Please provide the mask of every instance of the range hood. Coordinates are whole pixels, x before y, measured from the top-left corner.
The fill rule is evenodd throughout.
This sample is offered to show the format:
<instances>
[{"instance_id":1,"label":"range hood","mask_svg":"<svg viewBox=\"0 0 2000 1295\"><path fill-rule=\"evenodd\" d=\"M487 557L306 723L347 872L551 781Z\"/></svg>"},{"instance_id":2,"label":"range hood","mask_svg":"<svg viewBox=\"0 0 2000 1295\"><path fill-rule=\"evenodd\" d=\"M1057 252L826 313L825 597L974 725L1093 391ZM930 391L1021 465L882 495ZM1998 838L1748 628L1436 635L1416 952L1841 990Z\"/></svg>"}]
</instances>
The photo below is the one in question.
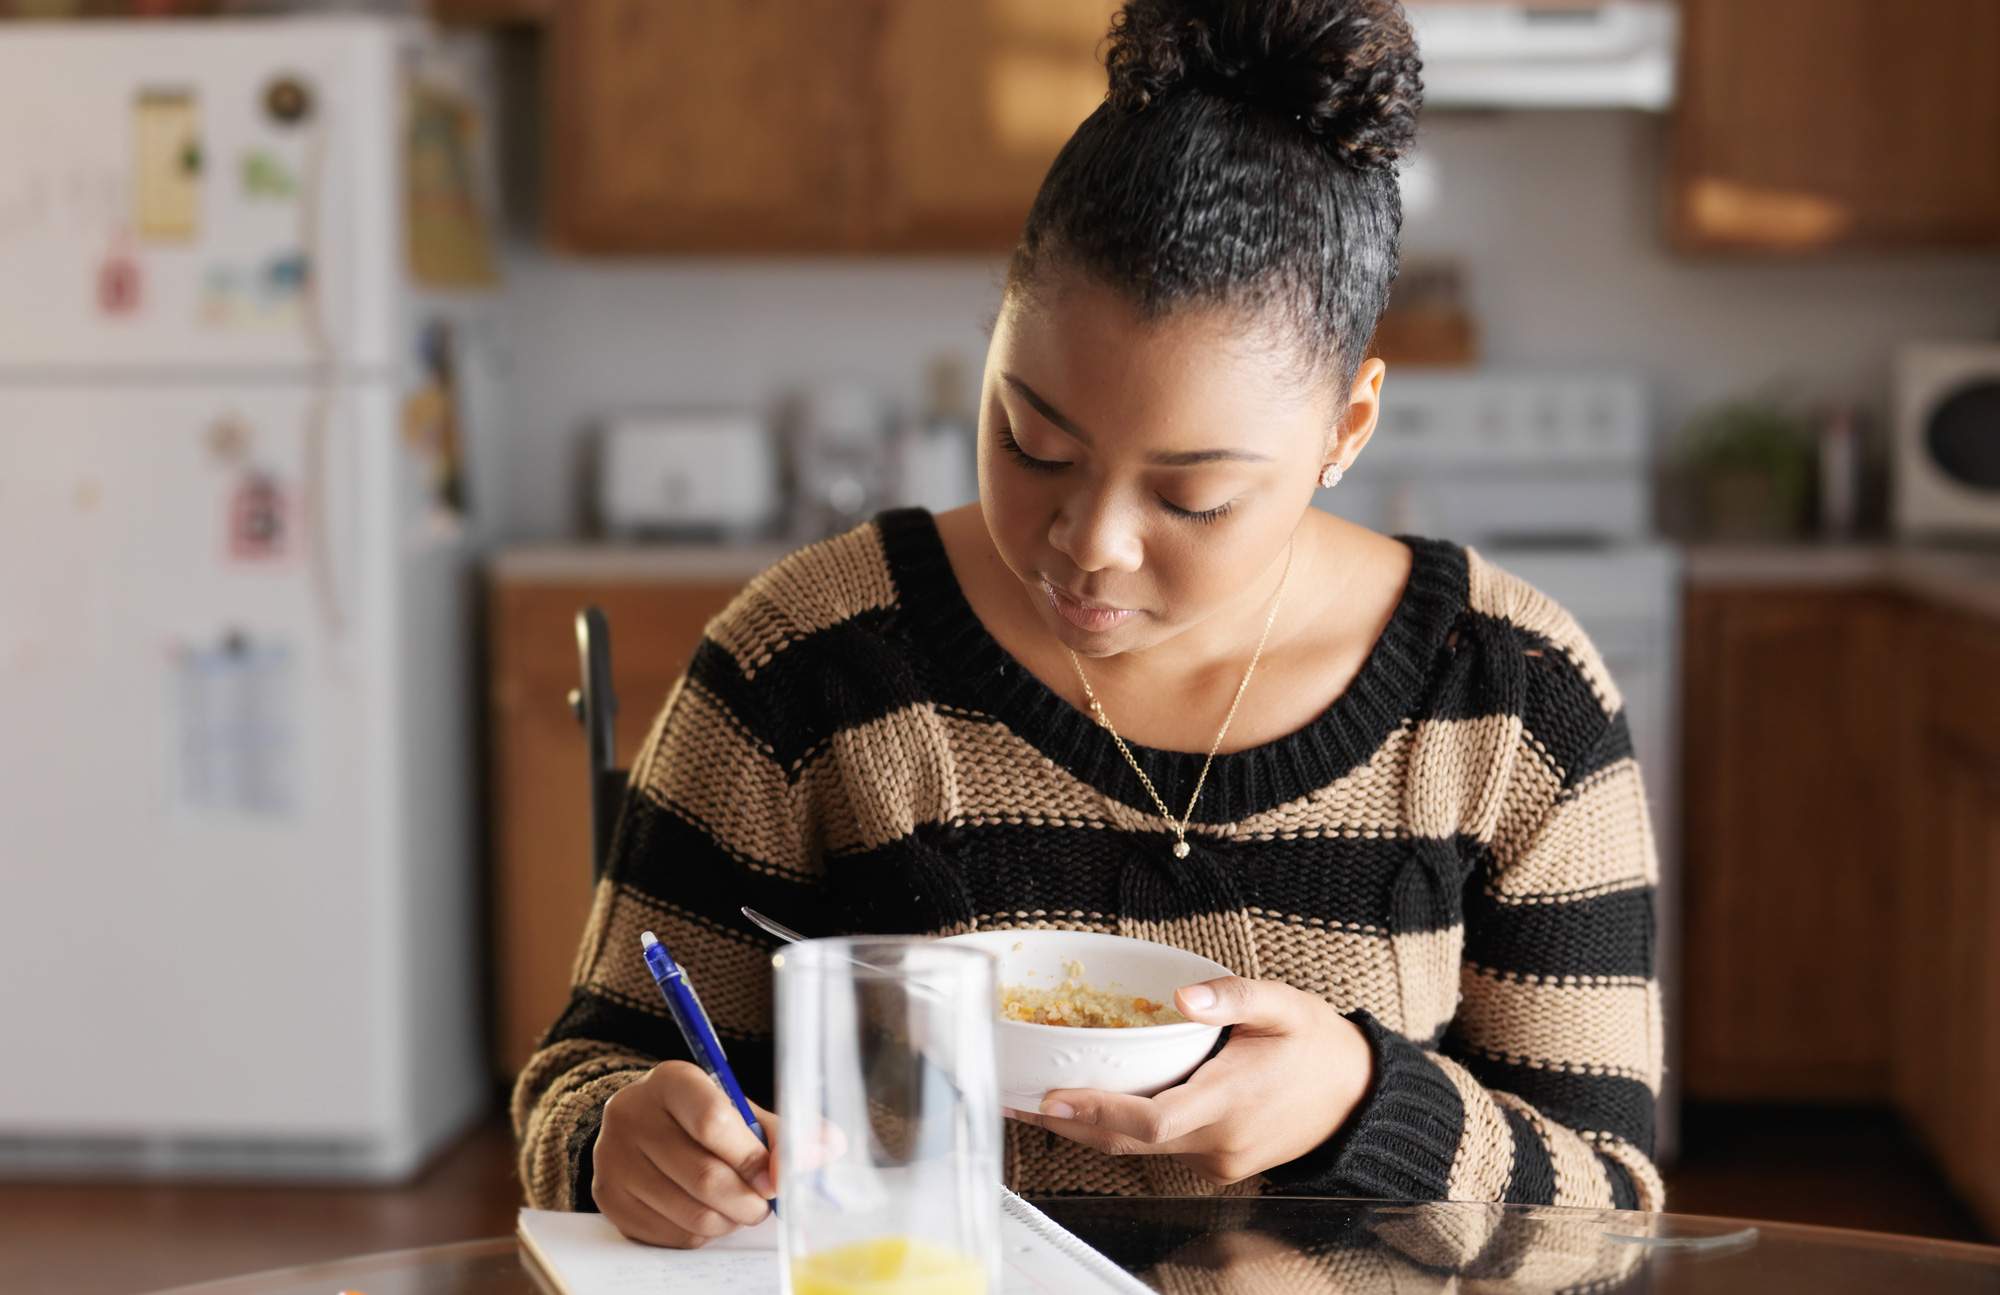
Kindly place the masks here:
<instances>
[{"instance_id":1,"label":"range hood","mask_svg":"<svg viewBox=\"0 0 2000 1295\"><path fill-rule=\"evenodd\" d=\"M1469 0L1409 0L1406 6L1424 64L1425 102L1431 108L1626 108L1661 112L1672 103L1679 29L1677 4L1669 0L1552 0L1539 4L1473 2Z\"/></svg>"}]
</instances>

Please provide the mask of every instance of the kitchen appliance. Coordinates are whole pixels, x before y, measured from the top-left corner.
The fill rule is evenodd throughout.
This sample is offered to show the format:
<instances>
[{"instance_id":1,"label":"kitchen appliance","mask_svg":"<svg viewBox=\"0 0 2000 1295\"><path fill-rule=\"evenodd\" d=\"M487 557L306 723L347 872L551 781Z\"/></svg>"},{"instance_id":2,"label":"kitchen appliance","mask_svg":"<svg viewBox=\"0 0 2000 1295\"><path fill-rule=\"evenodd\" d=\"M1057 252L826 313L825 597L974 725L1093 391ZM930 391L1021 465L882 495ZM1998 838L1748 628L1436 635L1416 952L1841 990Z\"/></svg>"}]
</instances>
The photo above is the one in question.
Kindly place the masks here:
<instances>
[{"instance_id":1,"label":"kitchen appliance","mask_svg":"<svg viewBox=\"0 0 2000 1295\"><path fill-rule=\"evenodd\" d=\"M379 1179L405 1178L484 1106L472 841L469 580L492 475L478 440L492 417L486 293L419 288L412 266L475 283L490 270L473 186L487 73L478 43L435 40L421 24L360 17L170 23L7 24L0 32L0 580L0 1010L11 1060L0 1083L0 1174L127 1172Z\"/></svg>"},{"instance_id":2,"label":"kitchen appliance","mask_svg":"<svg viewBox=\"0 0 2000 1295\"><path fill-rule=\"evenodd\" d=\"M1907 346L1897 355L1892 455L1892 519L1897 532L1911 536L2000 536L2000 343L1937 343Z\"/></svg>"},{"instance_id":3,"label":"kitchen appliance","mask_svg":"<svg viewBox=\"0 0 2000 1295\"><path fill-rule=\"evenodd\" d=\"M1481 0L1414 0L1405 9L1422 54L1425 106L1432 109L1559 108L1627 108L1662 112L1673 103L1679 32L1679 5L1672 0L1606 0L1602 3L1512 3Z\"/></svg>"},{"instance_id":4,"label":"kitchen appliance","mask_svg":"<svg viewBox=\"0 0 2000 1295\"><path fill-rule=\"evenodd\" d=\"M779 457L775 437L762 418L749 412L688 411L626 414L613 419L603 429L599 453L597 491L601 527L609 534L623 537L652 536L746 540L768 534L781 512Z\"/></svg>"},{"instance_id":5,"label":"kitchen appliance","mask_svg":"<svg viewBox=\"0 0 2000 1295\"><path fill-rule=\"evenodd\" d=\"M1653 536L1650 523L1650 404L1645 383L1630 375L1493 369L1450 373L1393 373L1384 385L1378 430L1339 485L1316 494L1318 506L1383 532L1443 537L1471 545L1485 557L1540 589L1566 608L1593 640L1619 688L1648 793L1659 859L1658 970L1668 1027L1668 1055L1657 1142L1661 1159L1671 1158L1677 1138L1679 961L1677 844L1679 556Z\"/></svg>"},{"instance_id":6,"label":"kitchen appliance","mask_svg":"<svg viewBox=\"0 0 2000 1295\"><path fill-rule=\"evenodd\" d=\"M863 383L837 380L806 389L795 402L789 437L795 505L791 538L810 542L846 531L896 501L896 464L889 406L879 393Z\"/></svg>"}]
</instances>

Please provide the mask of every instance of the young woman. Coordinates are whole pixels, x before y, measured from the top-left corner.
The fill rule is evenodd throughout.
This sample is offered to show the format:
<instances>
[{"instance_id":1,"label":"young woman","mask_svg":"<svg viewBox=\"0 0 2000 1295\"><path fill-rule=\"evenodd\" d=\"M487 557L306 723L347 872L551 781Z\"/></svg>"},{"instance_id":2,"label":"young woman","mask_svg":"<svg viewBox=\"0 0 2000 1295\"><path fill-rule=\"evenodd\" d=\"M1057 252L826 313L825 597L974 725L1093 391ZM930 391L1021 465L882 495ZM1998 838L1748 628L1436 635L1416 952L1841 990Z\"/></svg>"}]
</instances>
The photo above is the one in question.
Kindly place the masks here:
<instances>
[{"instance_id":1,"label":"young woman","mask_svg":"<svg viewBox=\"0 0 2000 1295\"><path fill-rule=\"evenodd\" d=\"M1365 350L1396 273L1400 211L1395 163L1411 142L1421 91L1411 34L1395 0L1132 0L1111 27L1108 95L1051 165L1013 258L984 371L978 504L940 515L895 511L767 570L716 620L650 733L579 957L574 998L520 1078L513 1107L528 1197L540 1207L598 1209L640 1241L688 1246L763 1217L773 1187L767 1154L684 1052L637 955L639 930L653 927L690 966L745 1086L770 1105L769 945L737 913L746 903L811 934L1057 927L1125 933L1197 949L1238 974L1179 992L1186 1016L1233 1026L1225 1046L1184 1084L1150 1099L1061 1091L1008 1124L1009 1181L1026 1193L1179 1193L1230 1190L1660 1208L1663 1189L1649 1157L1662 1042L1652 936L1655 867L1642 789L1616 689L1591 645L1561 608L1469 550L1434 540L1383 537L1312 507L1313 492L1358 469L1383 397L1385 366Z\"/></svg>"}]
</instances>

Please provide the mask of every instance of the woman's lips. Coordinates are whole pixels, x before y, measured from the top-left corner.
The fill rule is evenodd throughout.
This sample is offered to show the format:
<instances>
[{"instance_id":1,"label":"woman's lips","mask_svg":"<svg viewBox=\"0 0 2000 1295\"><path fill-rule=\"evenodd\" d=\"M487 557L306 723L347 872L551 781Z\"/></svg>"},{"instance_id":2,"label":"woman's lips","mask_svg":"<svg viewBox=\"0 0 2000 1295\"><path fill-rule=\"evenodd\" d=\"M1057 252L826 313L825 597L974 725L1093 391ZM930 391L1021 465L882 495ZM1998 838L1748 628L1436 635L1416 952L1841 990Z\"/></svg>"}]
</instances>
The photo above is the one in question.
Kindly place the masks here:
<instances>
[{"instance_id":1,"label":"woman's lips","mask_svg":"<svg viewBox=\"0 0 2000 1295\"><path fill-rule=\"evenodd\" d=\"M1134 610L1086 603L1069 595L1044 578L1042 584L1046 595L1057 613L1077 628L1090 632L1100 632L1110 629L1135 614Z\"/></svg>"}]
</instances>

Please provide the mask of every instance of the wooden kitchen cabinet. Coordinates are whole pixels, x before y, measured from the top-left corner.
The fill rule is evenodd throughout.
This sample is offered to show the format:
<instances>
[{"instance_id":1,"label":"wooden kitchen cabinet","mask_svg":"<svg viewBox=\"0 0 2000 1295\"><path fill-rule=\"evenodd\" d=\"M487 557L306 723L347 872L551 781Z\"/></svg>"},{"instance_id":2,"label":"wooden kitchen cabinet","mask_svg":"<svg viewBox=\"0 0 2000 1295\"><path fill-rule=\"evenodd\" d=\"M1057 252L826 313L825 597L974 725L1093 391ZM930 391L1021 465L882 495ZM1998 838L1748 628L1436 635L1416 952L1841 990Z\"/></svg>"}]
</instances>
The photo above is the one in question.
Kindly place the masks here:
<instances>
[{"instance_id":1,"label":"wooden kitchen cabinet","mask_svg":"<svg viewBox=\"0 0 2000 1295\"><path fill-rule=\"evenodd\" d=\"M1908 763L1909 796L1924 808L1911 816L1908 850L1897 871L1904 955L1897 979L1894 1086L1897 1103L1957 1190L1989 1229L2000 1232L2000 1020L2000 637L1991 621L1943 611L1923 611L1912 623L1911 673L1915 756Z\"/></svg>"},{"instance_id":2,"label":"wooden kitchen cabinet","mask_svg":"<svg viewBox=\"0 0 2000 1295\"><path fill-rule=\"evenodd\" d=\"M873 117L868 76L879 20L874 0L566 0L555 8L549 36L548 218L553 239L572 249L605 252L771 252L847 250L863 243L865 137Z\"/></svg>"},{"instance_id":3,"label":"wooden kitchen cabinet","mask_svg":"<svg viewBox=\"0 0 2000 1295\"><path fill-rule=\"evenodd\" d=\"M877 55L880 112L869 126L872 183L866 194L869 241L876 250L920 251L1007 250L1018 239L1040 181L1065 140L1105 98L1107 81L1098 50L1121 0L888 0Z\"/></svg>"},{"instance_id":4,"label":"wooden kitchen cabinet","mask_svg":"<svg viewBox=\"0 0 2000 1295\"><path fill-rule=\"evenodd\" d=\"M1681 82L1674 111L1669 197L1670 239L1680 250L1803 253L1832 249L2000 245L2000 4L1985 0L1734 0L1683 0Z\"/></svg>"},{"instance_id":5,"label":"wooden kitchen cabinet","mask_svg":"<svg viewBox=\"0 0 2000 1295\"><path fill-rule=\"evenodd\" d=\"M1894 758L1900 721L1898 681L1906 669L1896 650L1900 603L1889 594L1843 589L1698 588L1690 589L1685 610L1683 1084L1689 1098L1740 1101L1885 1101L1889 1098L1897 889L1907 869Z\"/></svg>"},{"instance_id":6,"label":"wooden kitchen cabinet","mask_svg":"<svg viewBox=\"0 0 2000 1295\"><path fill-rule=\"evenodd\" d=\"M1004 252L1018 236L1039 181L1067 136L1105 96L1105 75L1097 50L1116 6L1113 0L565 0L553 7L550 25L550 226L555 241L579 251L669 253Z\"/></svg>"},{"instance_id":7,"label":"wooden kitchen cabinet","mask_svg":"<svg viewBox=\"0 0 2000 1295\"><path fill-rule=\"evenodd\" d=\"M499 1073L510 1080L563 1008L591 896L590 810L584 737L564 698L581 679L573 624L576 611L593 602L604 610L611 630L614 692L619 700L617 759L628 768L657 711L692 655L705 625L739 590L756 564L740 564L743 575L658 574L641 558L603 559L531 552L499 558L489 579L489 790L494 1009L493 1060Z\"/></svg>"}]
</instances>

